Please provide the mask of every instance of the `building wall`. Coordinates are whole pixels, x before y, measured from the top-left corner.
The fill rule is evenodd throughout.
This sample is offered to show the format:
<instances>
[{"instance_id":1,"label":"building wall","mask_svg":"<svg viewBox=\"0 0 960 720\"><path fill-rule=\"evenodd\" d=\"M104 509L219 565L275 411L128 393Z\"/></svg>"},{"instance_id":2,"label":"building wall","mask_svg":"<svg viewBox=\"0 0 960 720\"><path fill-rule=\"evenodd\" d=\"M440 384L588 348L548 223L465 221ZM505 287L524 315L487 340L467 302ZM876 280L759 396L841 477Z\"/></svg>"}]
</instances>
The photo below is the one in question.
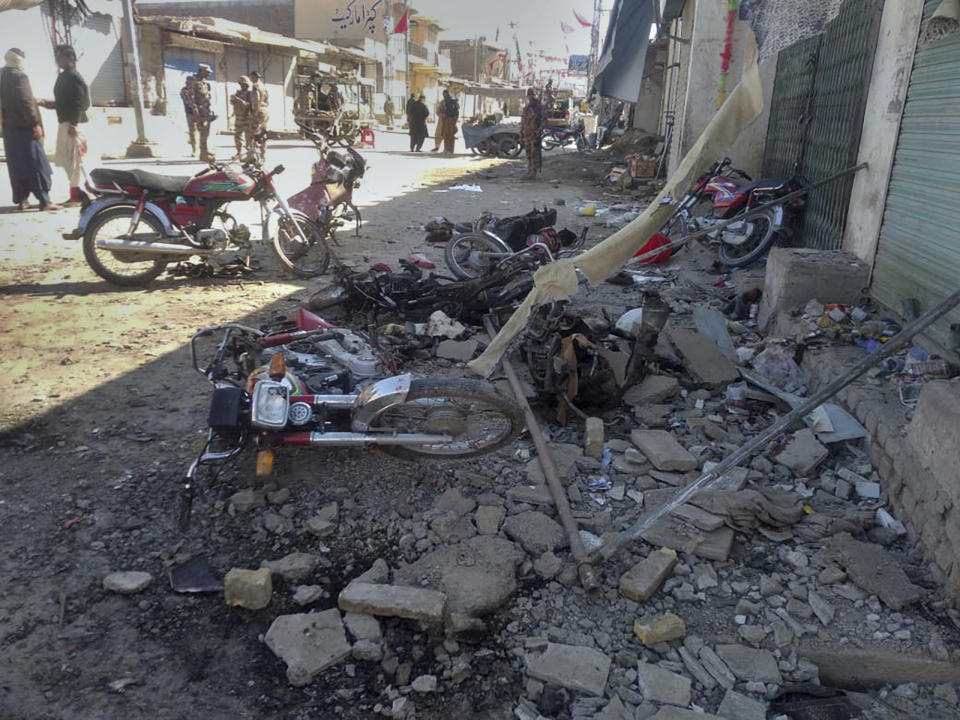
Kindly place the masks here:
<instances>
[{"instance_id":1,"label":"building wall","mask_svg":"<svg viewBox=\"0 0 960 720\"><path fill-rule=\"evenodd\" d=\"M301 39L320 40L329 42L339 40L360 40L367 37L386 43L387 32L392 32L392 26L387 29L389 11L385 2L376 7L369 7L374 3L349 3L344 0L294 0L294 36Z\"/></svg>"},{"instance_id":2,"label":"building wall","mask_svg":"<svg viewBox=\"0 0 960 720\"><path fill-rule=\"evenodd\" d=\"M655 134L659 124L661 104L663 100L664 78L666 62L666 49L660 50L652 49L648 52L643 71L644 76L634 110L633 127Z\"/></svg>"},{"instance_id":3,"label":"building wall","mask_svg":"<svg viewBox=\"0 0 960 720\"><path fill-rule=\"evenodd\" d=\"M262 30L294 37L294 0L235 0L196 0L183 2L165 3L136 2L140 16L159 15L168 15L180 17L215 17L253 26Z\"/></svg>"},{"instance_id":4,"label":"building wall","mask_svg":"<svg viewBox=\"0 0 960 720\"><path fill-rule=\"evenodd\" d=\"M872 265L876 252L903 109L910 78L924 4L923 0L897 0L885 3L864 116L858 163L869 162L869 170L857 173L853 184L843 242L843 248Z\"/></svg>"},{"instance_id":5,"label":"building wall","mask_svg":"<svg viewBox=\"0 0 960 720\"><path fill-rule=\"evenodd\" d=\"M687 50L689 61L689 72L684 95L683 113L677 115L677 124L681 127L679 152L674 159L675 164L693 146L716 112L721 73L721 54L724 48L727 23L727 3L699 1L693 5L693 24L691 33L684 31L684 37L692 38ZM760 65L760 74L764 89L764 109L760 116L744 129L725 154L734 159L737 166L752 174L759 174L762 165L764 144L776 67L776 58L770 58ZM726 83L727 96L739 82L748 45L754 38L749 22L737 19L732 38L732 55ZM690 9L689 2L683 17L686 22Z\"/></svg>"}]
</instances>

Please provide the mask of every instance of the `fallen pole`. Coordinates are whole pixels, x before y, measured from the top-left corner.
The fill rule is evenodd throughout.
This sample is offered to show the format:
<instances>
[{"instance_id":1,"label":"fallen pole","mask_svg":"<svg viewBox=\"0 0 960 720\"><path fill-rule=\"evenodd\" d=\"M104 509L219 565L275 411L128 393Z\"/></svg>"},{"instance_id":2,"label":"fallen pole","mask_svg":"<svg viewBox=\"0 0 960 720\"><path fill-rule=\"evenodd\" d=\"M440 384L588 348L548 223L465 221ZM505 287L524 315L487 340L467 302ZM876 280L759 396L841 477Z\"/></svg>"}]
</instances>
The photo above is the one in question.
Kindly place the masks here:
<instances>
[{"instance_id":1,"label":"fallen pole","mask_svg":"<svg viewBox=\"0 0 960 720\"><path fill-rule=\"evenodd\" d=\"M755 207L745 213L701 229L640 255L631 258L628 263L640 263L657 256L665 251L679 248L690 241L712 233L727 226L762 215L766 210L803 195L851 174L868 167L868 163L863 163L843 170L822 180L798 189L776 199Z\"/></svg>"},{"instance_id":2,"label":"fallen pole","mask_svg":"<svg viewBox=\"0 0 960 720\"><path fill-rule=\"evenodd\" d=\"M960 288L906 326L877 351L864 357L839 378L812 396L804 403L782 417L770 427L715 466L710 472L702 474L697 480L681 489L668 501L651 512L644 515L635 523L596 551L602 560L606 560L652 527L652 525L699 492L717 483L724 473L777 437L784 429L805 416L870 369L908 344L916 334L925 329L960 303Z\"/></svg>"},{"instance_id":3,"label":"fallen pole","mask_svg":"<svg viewBox=\"0 0 960 720\"><path fill-rule=\"evenodd\" d=\"M569 503L545 439L534 414L528 403L515 371L508 357L504 356L502 360L503 369L514 395L523 412L526 425L534 442L542 470L563 527L567 535L573 557L577 564L578 575L583 588L589 592L599 588L597 576L581 540L578 527L570 509ZM484 324L491 339L497 334L490 317L485 317Z\"/></svg>"}]
</instances>

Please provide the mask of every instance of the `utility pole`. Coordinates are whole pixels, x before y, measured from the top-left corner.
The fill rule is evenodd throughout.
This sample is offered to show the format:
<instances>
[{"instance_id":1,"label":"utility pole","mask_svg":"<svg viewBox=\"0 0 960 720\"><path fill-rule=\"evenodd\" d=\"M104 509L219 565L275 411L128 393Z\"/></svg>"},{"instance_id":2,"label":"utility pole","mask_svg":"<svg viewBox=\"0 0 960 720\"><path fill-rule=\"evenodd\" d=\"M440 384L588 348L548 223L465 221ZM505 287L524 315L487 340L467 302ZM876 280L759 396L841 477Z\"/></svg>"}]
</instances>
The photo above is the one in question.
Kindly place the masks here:
<instances>
[{"instance_id":1,"label":"utility pole","mask_svg":"<svg viewBox=\"0 0 960 720\"><path fill-rule=\"evenodd\" d=\"M146 138L144 119L143 92L139 50L136 27L133 16L132 0L123 0L123 11L125 24L128 37L128 48L129 54L127 66L132 72L133 97L137 136L127 149L126 158L146 158L154 156L152 145Z\"/></svg>"},{"instance_id":2,"label":"utility pole","mask_svg":"<svg viewBox=\"0 0 960 720\"><path fill-rule=\"evenodd\" d=\"M405 75L405 90L404 103L406 103L411 94L409 54L409 28L410 24L409 9L409 0L404 0L404 17L405 21L404 38Z\"/></svg>"}]
</instances>

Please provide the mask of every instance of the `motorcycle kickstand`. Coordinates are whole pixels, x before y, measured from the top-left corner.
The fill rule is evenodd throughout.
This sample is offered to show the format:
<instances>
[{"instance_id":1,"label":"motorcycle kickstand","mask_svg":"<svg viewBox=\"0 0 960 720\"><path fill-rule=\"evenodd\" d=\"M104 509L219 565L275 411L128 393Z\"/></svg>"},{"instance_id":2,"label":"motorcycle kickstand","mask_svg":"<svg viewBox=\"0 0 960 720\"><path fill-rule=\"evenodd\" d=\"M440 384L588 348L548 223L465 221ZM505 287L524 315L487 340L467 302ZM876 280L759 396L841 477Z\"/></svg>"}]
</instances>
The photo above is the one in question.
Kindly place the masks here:
<instances>
[{"instance_id":1,"label":"motorcycle kickstand","mask_svg":"<svg viewBox=\"0 0 960 720\"><path fill-rule=\"evenodd\" d=\"M188 479L181 488L180 497L180 505L178 517L178 526L181 532L185 532L189 529L192 511L193 501L196 495L196 491L193 482Z\"/></svg>"}]
</instances>

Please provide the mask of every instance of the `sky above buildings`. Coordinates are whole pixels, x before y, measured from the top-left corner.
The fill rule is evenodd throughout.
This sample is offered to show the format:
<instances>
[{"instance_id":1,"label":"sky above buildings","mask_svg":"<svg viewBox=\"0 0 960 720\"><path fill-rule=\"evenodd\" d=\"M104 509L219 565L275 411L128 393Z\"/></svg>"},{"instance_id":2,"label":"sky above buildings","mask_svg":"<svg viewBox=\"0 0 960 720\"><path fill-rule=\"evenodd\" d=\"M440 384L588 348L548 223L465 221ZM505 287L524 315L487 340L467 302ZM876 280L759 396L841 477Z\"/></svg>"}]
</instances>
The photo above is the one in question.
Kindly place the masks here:
<instances>
[{"instance_id":1,"label":"sky above buildings","mask_svg":"<svg viewBox=\"0 0 960 720\"><path fill-rule=\"evenodd\" d=\"M588 54L590 47L590 29L582 27L574 15L574 10L588 21L592 21L593 0L412 0L411 5L422 14L437 18L445 29L441 39L466 39L485 35L489 44L514 49L513 35L516 31L522 53L541 51L550 56L566 56L570 54ZM573 32L565 33L561 28L561 22L572 28ZM613 0L604 0L603 7L610 8ZM499 28L499 40L495 39ZM512 21L516 27L509 27Z\"/></svg>"}]
</instances>

